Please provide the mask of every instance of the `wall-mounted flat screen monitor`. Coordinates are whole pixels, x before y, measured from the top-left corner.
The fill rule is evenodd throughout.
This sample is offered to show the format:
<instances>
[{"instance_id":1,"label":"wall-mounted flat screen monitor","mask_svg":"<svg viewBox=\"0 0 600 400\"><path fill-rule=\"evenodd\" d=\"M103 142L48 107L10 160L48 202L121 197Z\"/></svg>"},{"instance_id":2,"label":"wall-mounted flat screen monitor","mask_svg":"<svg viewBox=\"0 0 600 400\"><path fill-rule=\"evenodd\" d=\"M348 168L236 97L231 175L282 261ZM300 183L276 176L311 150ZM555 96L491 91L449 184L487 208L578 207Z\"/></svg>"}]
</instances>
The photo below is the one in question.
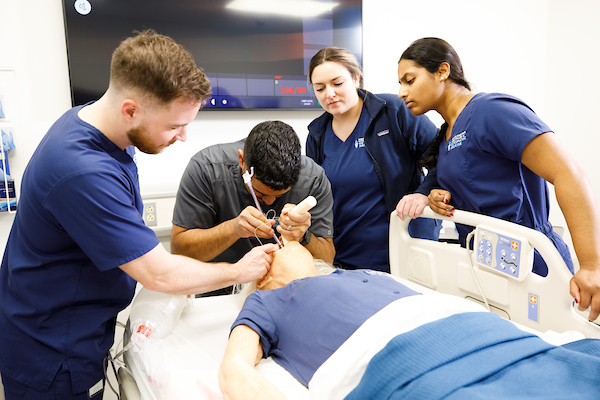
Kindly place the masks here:
<instances>
[{"instance_id":1,"label":"wall-mounted flat screen monitor","mask_svg":"<svg viewBox=\"0 0 600 400\"><path fill-rule=\"evenodd\" d=\"M362 0L63 0L70 77L73 105L83 104L101 97L108 86L111 54L123 39L148 28L171 37L192 53L199 67L203 69L212 83L213 95L204 109L212 110L235 109L296 109L315 110L320 108L307 80L308 62L319 49L329 46L347 47L362 64Z\"/></svg>"}]
</instances>

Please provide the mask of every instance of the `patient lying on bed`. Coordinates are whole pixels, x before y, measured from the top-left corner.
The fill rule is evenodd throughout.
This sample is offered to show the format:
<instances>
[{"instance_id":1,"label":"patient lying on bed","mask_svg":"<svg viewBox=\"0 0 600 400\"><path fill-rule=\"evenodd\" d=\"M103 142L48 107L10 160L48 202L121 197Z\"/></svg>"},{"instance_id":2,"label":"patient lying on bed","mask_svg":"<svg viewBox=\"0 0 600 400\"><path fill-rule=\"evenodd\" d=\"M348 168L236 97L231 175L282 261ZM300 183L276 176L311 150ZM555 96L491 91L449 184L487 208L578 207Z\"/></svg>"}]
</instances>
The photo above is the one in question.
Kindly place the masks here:
<instances>
[{"instance_id":1,"label":"patient lying on bed","mask_svg":"<svg viewBox=\"0 0 600 400\"><path fill-rule=\"evenodd\" d=\"M319 276L310 253L295 241L275 253L270 273L258 283L259 290L248 297L234 325L219 373L219 382L225 398L237 399L254 398L260 399L283 398L282 394L254 368L261 358L269 356L310 389L313 398L349 398L354 399L399 397L424 399L453 398L488 398L492 392L498 398L528 397L553 398L569 397L600 398L600 340L585 340L558 347L547 343L535 335L519 330L511 323L466 300L444 295L421 295L385 274L367 270L348 271L338 270L329 275ZM361 357L367 359L364 369L356 371ZM433 313L424 319L428 309Z\"/></svg>"}]
</instances>

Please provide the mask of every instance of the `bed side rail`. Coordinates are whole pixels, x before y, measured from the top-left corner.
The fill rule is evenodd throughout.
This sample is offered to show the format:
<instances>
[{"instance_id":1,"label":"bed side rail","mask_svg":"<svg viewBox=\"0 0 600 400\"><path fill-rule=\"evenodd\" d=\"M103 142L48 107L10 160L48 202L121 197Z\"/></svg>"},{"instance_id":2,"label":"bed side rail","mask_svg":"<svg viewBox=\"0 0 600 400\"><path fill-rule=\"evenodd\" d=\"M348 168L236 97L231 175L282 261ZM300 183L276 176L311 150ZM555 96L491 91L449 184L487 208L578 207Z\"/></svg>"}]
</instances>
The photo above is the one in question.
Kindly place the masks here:
<instances>
[{"instance_id":1,"label":"bed side rail","mask_svg":"<svg viewBox=\"0 0 600 400\"><path fill-rule=\"evenodd\" d=\"M569 283L572 276L562 258L550 240L542 233L520 225L492 217L455 209L453 217L444 217L433 212L428 206L420 217L446 220L475 227L473 248L472 252L455 244L413 238L408 235L409 217L403 221L392 211L390 222L390 265L392 274L440 292L474 300L483 303L487 301L491 310L506 318L542 332L550 330L560 333L571 330L579 331L587 337L600 338L600 326L587 320L588 312L582 313L575 309L569 291ZM544 277L531 273L534 247L548 264L548 275ZM516 258L512 251L516 246Z\"/></svg>"}]
</instances>

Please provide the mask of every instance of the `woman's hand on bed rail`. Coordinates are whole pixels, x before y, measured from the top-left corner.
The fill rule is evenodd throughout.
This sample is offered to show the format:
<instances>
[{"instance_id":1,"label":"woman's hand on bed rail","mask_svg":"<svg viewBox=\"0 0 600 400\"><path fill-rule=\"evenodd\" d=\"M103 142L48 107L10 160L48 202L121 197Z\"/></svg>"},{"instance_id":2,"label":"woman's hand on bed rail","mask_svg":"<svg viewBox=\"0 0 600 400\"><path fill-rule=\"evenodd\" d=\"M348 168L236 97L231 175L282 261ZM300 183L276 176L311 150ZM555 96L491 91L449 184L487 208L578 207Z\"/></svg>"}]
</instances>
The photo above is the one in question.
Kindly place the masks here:
<instances>
[{"instance_id":1,"label":"woman's hand on bed rail","mask_svg":"<svg viewBox=\"0 0 600 400\"><path fill-rule=\"evenodd\" d=\"M454 207L450 203L451 198L451 194L449 191L440 189L432 189L428 197L428 204L433 211L441 215L446 216L453 216Z\"/></svg>"},{"instance_id":2,"label":"woman's hand on bed rail","mask_svg":"<svg viewBox=\"0 0 600 400\"><path fill-rule=\"evenodd\" d=\"M595 265L591 268L583 263L582 263L579 271L572 277L570 284L570 292L578 306L580 311L584 311L590 307L590 313L588 319L592 321L596 320L600 314L600 266Z\"/></svg>"},{"instance_id":3,"label":"woman's hand on bed rail","mask_svg":"<svg viewBox=\"0 0 600 400\"><path fill-rule=\"evenodd\" d=\"M401 220L404 220L404 217L407 216L414 219L420 216L423 210L428 204L428 199L425 195L418 193L406 195L405 194L399 202L396 207L396 211Z\"/></svg>"}]
</instances>

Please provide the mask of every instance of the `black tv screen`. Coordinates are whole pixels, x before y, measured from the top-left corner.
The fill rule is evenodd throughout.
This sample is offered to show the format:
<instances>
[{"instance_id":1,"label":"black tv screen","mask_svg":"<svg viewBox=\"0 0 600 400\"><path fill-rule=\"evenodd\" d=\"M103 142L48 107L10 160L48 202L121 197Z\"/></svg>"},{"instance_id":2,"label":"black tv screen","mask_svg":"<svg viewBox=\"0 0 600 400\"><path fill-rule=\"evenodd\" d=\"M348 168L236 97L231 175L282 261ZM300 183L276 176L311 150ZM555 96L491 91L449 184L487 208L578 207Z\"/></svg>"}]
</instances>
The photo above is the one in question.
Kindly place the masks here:
<instances>
[{"instance_id":1,"label":"black tv screen","mask_svg":"<svg viewBox=\"0 0 600 400\"><path fill-rule=\"evenodd\" d=\"M101 97L108 86L111 54L122 40L148 28L171 37L192 53L198 65L205 71L213 86L213 96L204 109L296 109L315 110L320 108L307 82L308 62L319 49L329 46L347 47L362 64L362 19L361 0L317 0L308 3L324 3L330 8L316 16L303 16L297 15L309 5L305 5L292 15L278 14L286 1L297 5L299 0L270 0L276 5L266 12L239 11L228 7L234 0L63 0L68 58L73 105L83 104Z\"/></svg>"}]
</instances>

